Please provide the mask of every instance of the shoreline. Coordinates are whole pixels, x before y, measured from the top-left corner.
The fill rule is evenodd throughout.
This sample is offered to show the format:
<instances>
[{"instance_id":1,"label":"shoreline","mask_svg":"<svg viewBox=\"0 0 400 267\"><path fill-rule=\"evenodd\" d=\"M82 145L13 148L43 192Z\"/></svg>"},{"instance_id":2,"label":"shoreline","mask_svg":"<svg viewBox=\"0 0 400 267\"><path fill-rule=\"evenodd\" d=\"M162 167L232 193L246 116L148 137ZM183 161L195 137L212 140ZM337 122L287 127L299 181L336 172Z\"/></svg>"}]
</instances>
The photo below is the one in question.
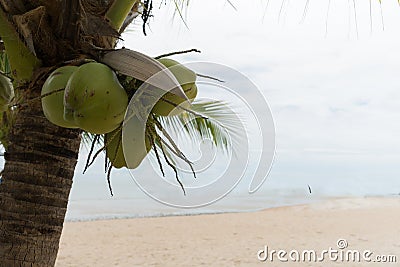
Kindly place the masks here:
<instances>
[{"instance_id":1,"label":"shoreline","mask_svg":"<svg viewBox=\"0 0 400 267\"><path fill-rule=\"evenodd\" d=\"M66 218L65 223L83 222L104 221L117 220L147 218L179 217L184 216L190 216L209 215L226 214L247 213L258 212L266 210L282 208L288 207L292 207L308 205L313 205L317 203L323 203L327 201L331 201L351 199L386 199L399 198L400 201L400 195L387 195L383 196L337 196L319 197L316 199L305 201L302 203L290 203L273 205L269 207L258 208L248 209L233 209L209 211L205 211L193 212L197 209L188 209L173 211L162 213L157 213L145 215L113 215L99 216L99 215L87 218Z\"/></svg>"},{"instance_id":2,"label":"shoreline","mask_svg":"<svg viewBox=\"0 0 400 267\"><path fill-rule=\"evenodd\" d=\"M335 246L338 239L346 239L351 249L370 250L382 254L392 254L397 256L397 261L400 261L400 242L396 237L400 235L400 212L400 197L392 197L342 198L304 204L271 208L253 212L248 212L156 217L75 222L66 222L62 236L56 267L73 266L241 266L247 267L271 264L271 262L260 262L255 254L266 245L271 249L310 249L321 250ZM272 262L273 266L310 266L310 263L288 262ZM363 266L363 263L343 263L343 266ZM322 266L331 266L333 262L325 262ZM368 266L381 266L369 262Z\"/></svg>"}]
</instances>

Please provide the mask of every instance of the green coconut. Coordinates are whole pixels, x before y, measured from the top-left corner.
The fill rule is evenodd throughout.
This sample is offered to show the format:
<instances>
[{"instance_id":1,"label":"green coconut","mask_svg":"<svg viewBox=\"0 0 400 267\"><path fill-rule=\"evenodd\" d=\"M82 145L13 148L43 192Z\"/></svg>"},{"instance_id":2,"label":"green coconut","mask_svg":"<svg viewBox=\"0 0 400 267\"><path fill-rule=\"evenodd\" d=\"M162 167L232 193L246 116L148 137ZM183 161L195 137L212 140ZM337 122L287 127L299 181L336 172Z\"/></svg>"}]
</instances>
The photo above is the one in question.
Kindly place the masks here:
<instances>
[{"instance_id":1,"label":"green coconut","mask_svg":"<svg viewBox=\"0 0 400 267\"><path fill-rule=\"evenodd\" d=\"M42 88L41 94L42 96L42 107L44 114L49 121L58 126L69 128L78 128L76 124L72 121L68 121L64 119L64 95L65 88L69 79L73 73L79 68L75 66L64 66L57 69L53 72L50 75L46 80ZM55 92L61 89L64 89L63 91Z\"/></svg>"},{"instance_id":2,"label":"green coconut","mask_svg":"<svg viewBox=\"0 0 400 267\"><path fill-rule=\"evenodd\" d=\"M14 91L13 86L10 79L2 74L0 72L0 112L3 112L7 110L10 102L14 96Z\"/></svg>"},{"instance_id":3,"label":"green coconut","mask_svg":"<svg viewBox=\"0 0 400 267\"><path fill-rule=\"evenodd\" d=\"M117 128L117 129L109 133L105 134L106 154L107 157L110 161L113 167L118 168L126 167L127 166L123 152L122 143L122 132L120 128Z\"/></svg>"},{"instance_id":4,"label":"green coconut","mask_svg":"<svg viewBox=\"0 0 400 267\"><path fill-rule=\"evenodd\" d=\"M196 79L196 73L174 60L166 58L162 58L158 61L170 70L180 84L184 92L188 99L192 102L197 95L197 87L195 83ZM171 115L176 115L184 111L183 110L175 106L181 105L185 108L189 108L190 104L182 98L174 94L167 92L162 97L155 105L153 108L153 112L158 115L165 116Z\"/></svg>"},{"instance_id":5,"label":"green coconut","mask_svg":"<svg viewBox=\"0 0 400 267\"><path fill-rule=\"evenodd\" d=\"M85 131L95 134L104 134L112 131L118 127L123 120L128 101L128 97L124 89L119 82L114 71L107 66L103 64L95 62L91 62L81 66L73 73L68 82L65 90L64 99L64 119L73 123Z\"/></svg>"},{"instance_id":6,"label":"green coconut","mask_svg":"<svg viewBox=\"0 0 400 267\"><path fill-rule=\"evenodd\" d=\"M113 131L109 133L105 134L106 154L107 157L110 161L113 167L117 168L128 167L128 165L125 159L122 141L122 129L119 127ZM145 150L140 148L144 146L140 144L134 147L130 146L124 146L129 148L126 150L129 154L129 163L130 168L137 167L152 148L151 142L149 140L147 136L145 138ZM128 139L136 134L140 134L138 129L134 129L134 132L129 132Z\"/></svg>"}]
</instances>

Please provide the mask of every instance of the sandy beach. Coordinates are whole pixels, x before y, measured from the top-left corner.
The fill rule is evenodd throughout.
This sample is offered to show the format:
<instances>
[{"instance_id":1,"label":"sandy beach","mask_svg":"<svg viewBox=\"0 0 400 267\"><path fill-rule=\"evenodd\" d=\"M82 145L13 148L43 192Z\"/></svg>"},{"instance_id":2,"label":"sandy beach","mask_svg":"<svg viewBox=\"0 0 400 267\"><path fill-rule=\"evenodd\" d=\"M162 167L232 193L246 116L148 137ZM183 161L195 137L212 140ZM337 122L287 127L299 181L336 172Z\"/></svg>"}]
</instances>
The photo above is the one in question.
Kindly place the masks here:
<instances>
[{"instance_id":1,"label":"sandy beach","mask_svg":"<svg viewBox=\"0 0 400 267\"><path fill-rule=\"evenodd\" d=\"M187 216L127 219L83 222L69 222L65 224L56 267L73 266L234 266L390 266L400 266L400 198L392 198L363 198L335 199L304 205L274 208L256 212ZM349 250L358 250L361 256L366 252L366 263L362 257L360 262L346 262L335 259ZM324 257L323 261L317 262L311 261L295 262L296 255L300 255L300 261L305 250L314 250L319 258ZM286 256L282 252L280 261L277 254L273 254L273 261L269 256L264 262L266 245L269 255L273 249L287 251ZM377 260L397 261L397 263L373 263ZM330 251L333 261L323 250ZM334 250L339 251L335 257ZM344 246L339 248L337 243L340 238L339 246ZM353 259L350 253L349 260Z\"/></svg>"}]
</instances>

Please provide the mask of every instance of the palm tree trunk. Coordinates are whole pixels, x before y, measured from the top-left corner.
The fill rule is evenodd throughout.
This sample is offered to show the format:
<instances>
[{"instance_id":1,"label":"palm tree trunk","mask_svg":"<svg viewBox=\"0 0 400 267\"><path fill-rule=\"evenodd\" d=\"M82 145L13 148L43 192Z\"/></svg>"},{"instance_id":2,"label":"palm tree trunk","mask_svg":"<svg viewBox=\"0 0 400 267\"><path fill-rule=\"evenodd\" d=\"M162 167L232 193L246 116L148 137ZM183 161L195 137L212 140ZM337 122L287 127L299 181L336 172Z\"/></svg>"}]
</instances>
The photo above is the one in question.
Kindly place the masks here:
<instances>
[{"instance_id":1,"label":"palm tree trunk","mask_svg":"<svg viewBox=\"0 0 400 267\"><path fill-rule=\"evenodd\" d=\"M56 258L74 172L77 161L80 144L80 131L62 128L53 125L44 117L39 97L41 87L37 86L33 90L26 94L32 99L25 101L26 105L18 108L18 113L10 133L10 143L5 156L6 162L2 175L3 179L0 188L0 267L25 266L54 266Z\"/></svg>"},{"instance_id":2,"label":"palm tree trunk","mask_svg":"<svg viewBox=\"0 0 400 267\"><path fill-rule=\"evenodd\" d=\"M43 115L40 98L41 85L38 81L32 89L17 88L16 93L27 98L22 106L18 106L18 113L13 123L5 156L6 161L0 186L0 267L27 266L47 267L54 266L56 258L74 172L80 145L80 130L74 130L57 127L51 124ZM9 57L15 84L21 86L34 80L34 76L40 73L39 65L45 69L69 60L80 58L79 54L85 57L95 57L98 53L98 48L110 49L114 47L120 24L127 15L136 1L84 0L33 1L29 0L0 1L0 34L4 41L6 53ZM115 10L106 13L111 4Z\"/></svg>"}]
</instances>

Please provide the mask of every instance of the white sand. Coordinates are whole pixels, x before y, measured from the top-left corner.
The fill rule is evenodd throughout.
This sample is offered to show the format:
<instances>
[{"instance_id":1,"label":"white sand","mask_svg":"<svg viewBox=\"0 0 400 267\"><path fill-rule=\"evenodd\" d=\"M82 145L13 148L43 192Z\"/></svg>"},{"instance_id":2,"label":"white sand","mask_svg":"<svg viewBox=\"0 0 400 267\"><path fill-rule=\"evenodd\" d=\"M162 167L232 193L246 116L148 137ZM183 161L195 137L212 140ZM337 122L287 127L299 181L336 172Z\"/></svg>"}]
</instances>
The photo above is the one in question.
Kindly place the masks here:
<instances>
[{"instance_id":1,"label":"white sand","mask_svg":"<svg viewBox=\"0 0 400 267\"><path fill-rule=\"evenodd\" d=\"M83 222L71 222L65 224L56 266L169 266L347 266L400 266L400 198L356 198L354 199L337 199L307 205L275 208L258 212L246 213L188 216ZM370 250L374 252L372 259L378 254L397 256L397 263L367 263L331 262L327 255L324 262L279 262L279 260L262 262L257 259L257 252L268 245L269 249L290 251L296 249L300 251L307 250L315 250L319 253L330 247L337 249L336 241L340 238L347 239L348 247L344 250Z\"/></svg>"}]
</instances>

